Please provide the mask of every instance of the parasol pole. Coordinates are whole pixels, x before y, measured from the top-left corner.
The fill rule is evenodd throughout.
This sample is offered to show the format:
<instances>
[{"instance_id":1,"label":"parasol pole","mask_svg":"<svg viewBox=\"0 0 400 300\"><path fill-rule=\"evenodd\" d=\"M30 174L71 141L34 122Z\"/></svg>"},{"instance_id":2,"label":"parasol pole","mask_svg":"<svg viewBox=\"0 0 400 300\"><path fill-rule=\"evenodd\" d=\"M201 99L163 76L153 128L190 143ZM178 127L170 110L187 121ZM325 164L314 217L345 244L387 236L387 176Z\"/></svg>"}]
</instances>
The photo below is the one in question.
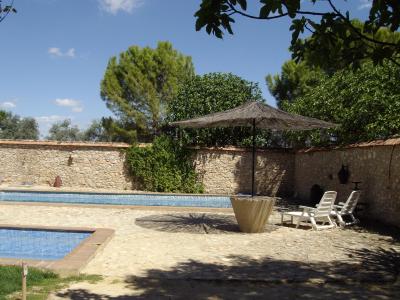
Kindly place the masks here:
<instances>
[{"instance_id":1,"label":"parasol pole","mask_svg":"<svg viewBox=\"0 0 400 300\"><path fill-rule=\"evenodd\" d=\"M255 148L255 144L256 128L255 119L253 119L253 126L252 143L252 195L253 198L255 194L254 188L255 184Z\"/></svg>"}]
</instances>

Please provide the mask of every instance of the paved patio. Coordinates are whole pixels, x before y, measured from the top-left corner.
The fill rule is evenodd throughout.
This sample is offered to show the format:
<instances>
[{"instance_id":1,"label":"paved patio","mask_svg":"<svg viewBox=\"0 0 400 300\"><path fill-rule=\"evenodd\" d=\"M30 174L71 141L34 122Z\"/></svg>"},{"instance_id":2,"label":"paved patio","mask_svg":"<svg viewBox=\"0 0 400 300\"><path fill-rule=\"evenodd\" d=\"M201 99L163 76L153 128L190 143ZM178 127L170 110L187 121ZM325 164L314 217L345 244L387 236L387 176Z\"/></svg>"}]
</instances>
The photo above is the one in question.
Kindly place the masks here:
<instances>
[{"instance_id":1,"label":"paved patio","mask_svg":"<svg viewBox=\"0 0 400 300\"><path fill-rule=\"evenodd\" d=\"M299 229L278 225L280 218L278 212L274 213L264 234L243 234L238 232L233 215L229 213L178 212L110 208L10 205L0 205L0 224L111 228L115 230L115 236L99 254L83 269L84 273L104 275L105 280L95 285L84 283L76 284L52 297L76 299L133 299L169 297L175 299L190 297L199 299L250 298L290 299L295 296L304 299L324 296L340 299L363 298L394 299L400 295L398 280L400 259L400 239L396 232L374 226L375 231L358 228L343 230L338 229L316 232L305 228Z\"/></svg>"}]
</instances>

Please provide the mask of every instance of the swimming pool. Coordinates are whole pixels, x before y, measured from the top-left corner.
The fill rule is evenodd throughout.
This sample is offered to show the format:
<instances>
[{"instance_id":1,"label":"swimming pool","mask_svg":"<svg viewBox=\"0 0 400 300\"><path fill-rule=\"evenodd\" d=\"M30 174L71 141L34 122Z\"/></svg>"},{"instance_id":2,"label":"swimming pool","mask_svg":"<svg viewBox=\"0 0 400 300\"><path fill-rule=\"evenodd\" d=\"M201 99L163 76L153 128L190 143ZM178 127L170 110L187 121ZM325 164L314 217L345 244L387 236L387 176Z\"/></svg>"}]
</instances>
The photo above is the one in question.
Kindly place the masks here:
<instances>
[{"instance_id":1,"label":"swimming pool","mask_svg":"<svg viewBox=\"0 0 400 300\"><path fill-rule=\"evenodd\" d=\"M0 228L0 258L13 258L39 260L58 260L63 258L68 254L82 242L92 234L92 232L57 231L51 230L26 229L6 228Z\"/></svg>"},{"instance_id":2,"label":"swimming pool","mask_svg":"<svg viewBox=\"0 0 400 300\"><path fill-rule=\"evenodd\" d=\"M117 194L95 193L78 193L56 192L9 191L8 191L0 191L0 201L25 202L65 203L86 204L130 205L137 206L168 206L191 207L229 208L231 207L230 199L228 196L194 195L153 194Z\"/></svg>"}]
</instances>

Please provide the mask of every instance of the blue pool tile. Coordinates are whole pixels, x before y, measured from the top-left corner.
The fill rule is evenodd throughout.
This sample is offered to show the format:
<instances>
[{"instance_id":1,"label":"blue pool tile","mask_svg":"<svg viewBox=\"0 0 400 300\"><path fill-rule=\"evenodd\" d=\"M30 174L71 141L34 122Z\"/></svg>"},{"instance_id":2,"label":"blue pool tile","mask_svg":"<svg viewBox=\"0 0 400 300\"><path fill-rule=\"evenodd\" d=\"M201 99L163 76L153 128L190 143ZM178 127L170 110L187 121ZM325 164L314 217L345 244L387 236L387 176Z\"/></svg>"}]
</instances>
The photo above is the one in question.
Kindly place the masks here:
<instances>
[{"instance_id":1,"label":"blue pool tile","mask_svg":"<svg viewBox=\"0 0 400 300\"><path fill-rule=\"evenodd\" d=\"M0 228L0 258L13 258L24 259L47 260L56 260L61 259L69 253L85 239L92 234L88 232L52 231L44 230L16 229Z\"/></svg>"},{"instance_id":2,"label":"blue pool tile","mask_svg":"<svg viewBox=\"0 0 400 300\"><path fill-rule=\"evenodd\" d=\"M210 196L206 195L202 196L194 195L141 194L104 194L82 193L65 193L43 192L23 192L5 191L0 193L0 201L32 202L63 203L97 204L122 205L155 206L170 206L193 207L229 208L231 207L230 198L226 196Z\"/></svg>"}]
</instances>

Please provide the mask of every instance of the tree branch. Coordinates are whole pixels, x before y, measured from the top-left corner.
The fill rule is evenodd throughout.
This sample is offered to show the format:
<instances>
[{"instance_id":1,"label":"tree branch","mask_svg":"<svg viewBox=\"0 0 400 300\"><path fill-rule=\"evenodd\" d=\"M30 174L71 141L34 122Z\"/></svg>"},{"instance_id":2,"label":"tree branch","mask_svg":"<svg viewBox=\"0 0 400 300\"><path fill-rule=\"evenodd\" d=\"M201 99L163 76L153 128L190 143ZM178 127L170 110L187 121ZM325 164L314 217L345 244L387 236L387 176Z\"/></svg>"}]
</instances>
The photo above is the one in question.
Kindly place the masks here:
<instances>
[{"instance_id":1,"label":"tree branch","mask_svg":"<svg viewBox=\"0 0 400 300\"><path fill-rule=\"evenodd\" d=\"M400 63L398 62L394 59L389 57L388 59L393 63L397 65L399 67L400 67Z\"/></svg>"},{"instance_id":2,"label":"tree branch","mask_svg":"<svg viewBox=\"0 0 400 300\"><path fill-rule=\"evenodd\" d=\"M363 39L376 44L384 45L388 46L399 47L399 45L394 43L380 41L373 38L371 38L365 35L356 28L351 22L351 21L346 18L333 4L331 0L328 0L328 2L336 14L338 16L345 21L348 25L357 35Z\"/></svg>"},{"instance_id":3,"label":"tree branch","mask_svg":"<svg viewBox=\"0 0 400 300\"><path fill-rule=\"evenodd\" d=\"M361 32L334 6L331 0L327 0L332 9L333 9L334 13L327 13L308 11L296 11L296 14L304 15L323 16L330 15L339 17L347 23L347 24L360 38L373 43L383 45L395 47L397 48L400 47L398 44L377 40L366 35ZM229 16L235 14L239 14L245 17L253 19L262 20L269 20L281 18L290 15L286 13L268 17L263 17L252 15L240 10L236 9L236 7L229 2L227 2L230 8ZM310 29L306 27L306 29L310 31Z\"/></svg>"},{"instance_id":4,"label":"tree branch","mask_svg":"<svg viewBox=\"0 0 400 300\"><path fill-rule=\"evenodd\" d=\"M230 6L232 12L228 15L232 15L236 13L246 17L248 18L255 19L264 20L268 20L280 18L288 15L288 13L285 13L283 14L270 17L261 18L261 17L248 14L242 11L237 10L230 2L226 3Z\"/></svg>"},{"instance_id":5,"label":"tree branch","mask_svg":"<svg viewBox=\"0 0 400 300\"><path fill-rule=\"evenodd\" d=\"M235 13L239 14L248 18L262 20L269 20L276 19L290 15L287 13L285 13L269 17L264 17L256 16L249 14L246 13L235 8L235 6L228 2L226 3L229 5L232 12L228 15L236 14ZM327 13L318 12L306 11L296 11L296 14L306 15L323 16L327 14ZM331 15L335 15L337 14L333 14Z\"/></svg>"},{"instance_id":6,"label":"tree branch","mask_svg":"<svg viewBox=\"0 0 400 300\"><path fill-rule=\"evenodd\" d=\"M311 33L313 34L316 32L314 31L307 26L307 24L305 24L305 28Z\"/></svg>"},{"instance_id":7,"label":"tree branch","mask_svg":"<svg viewBox=\"0 0 400 300\"><path fill-rule=\"evenodd\" d=\"M9 8L3 16L4 17L0 17L0 22L1 22L5 19L12 9L13 7L14 0L12 0L10 5L9 6L8 4ZM1 14L1 10L0 12Z\"/></svg>"}]
</instances>

